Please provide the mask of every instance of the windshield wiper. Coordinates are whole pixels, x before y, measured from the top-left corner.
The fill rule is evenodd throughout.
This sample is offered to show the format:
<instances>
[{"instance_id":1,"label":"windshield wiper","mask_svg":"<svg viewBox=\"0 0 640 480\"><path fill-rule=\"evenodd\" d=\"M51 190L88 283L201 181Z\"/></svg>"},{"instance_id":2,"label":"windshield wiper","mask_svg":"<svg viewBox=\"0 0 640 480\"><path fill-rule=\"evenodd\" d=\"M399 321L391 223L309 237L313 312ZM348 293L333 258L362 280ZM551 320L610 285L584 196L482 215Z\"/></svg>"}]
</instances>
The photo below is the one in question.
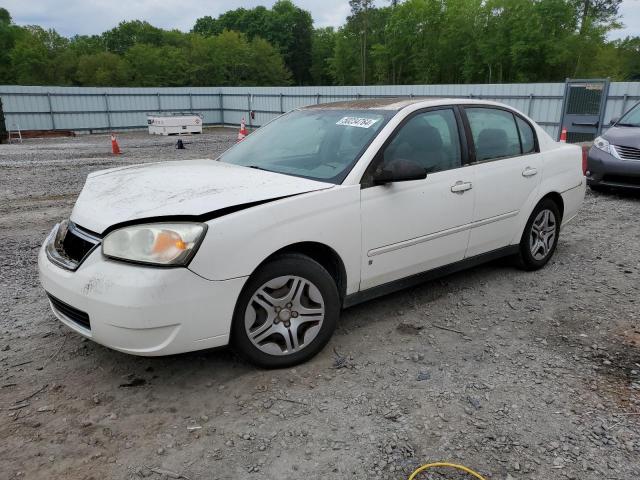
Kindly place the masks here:
<instances>
[{"instance_id":1,"label":"windshield wiper","mask_svg":"<svg viewBox=\"0 0 640 480\"><path fill-rule=\"evenodd\" d=\"M622 123L617 123L614 125L618 126L635 127L640 127L640 124L627 123L621 122Z\"/></svg>"},{"instance_id":2,"label":"windshield wiper","mask_svg":"<svg viewBox=\"0 0 640 480\"><path fill-rule=\"evenodd\" d=\"M273 173L272 171L256 165L247 165L248 168L250 168L263 171L271 172Z\"/></svg>"}]
</instances>

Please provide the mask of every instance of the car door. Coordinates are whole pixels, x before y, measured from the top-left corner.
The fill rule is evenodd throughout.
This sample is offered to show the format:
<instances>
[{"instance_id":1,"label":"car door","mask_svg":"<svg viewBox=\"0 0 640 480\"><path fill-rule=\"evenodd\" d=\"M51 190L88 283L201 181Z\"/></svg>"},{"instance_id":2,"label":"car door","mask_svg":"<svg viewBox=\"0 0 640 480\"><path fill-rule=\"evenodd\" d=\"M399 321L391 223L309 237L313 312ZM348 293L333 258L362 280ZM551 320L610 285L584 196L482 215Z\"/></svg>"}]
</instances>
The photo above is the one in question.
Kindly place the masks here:
<instances>
[{"instance_id":1,"label":"car door","mask_svg":"<svg viewBox=\"0 0 640 480\"><path fill-rule=\"evenodd\" d=\"M474 197L472 168L464 166L467 154L461 115L453 106L416 112L403 122L381 149L363 177L361 195L362 250L361 290L393 281L463 259L467 246L469 233L468 228L473 213ZM396 162L406 160L417 163L427 169L426 179L376 185L373 179L377 170L384 169Z\"/></svg>"},{"instance_id":2,"label":"car door","mask_svg":"<svg viewBox=\"0 0 640 480\"><path fill-rule=\"evenodd\" d=\"M471 257L508 246L517 233L520 217L525 212L521 211L530 197L537 190L541 176L542 160L533 128L525 119L509 110L484 106L468 106L464 109L470 130L475 156L473 166L475 201L473 220L466 257Z\"/></svg>"}]
</instances>

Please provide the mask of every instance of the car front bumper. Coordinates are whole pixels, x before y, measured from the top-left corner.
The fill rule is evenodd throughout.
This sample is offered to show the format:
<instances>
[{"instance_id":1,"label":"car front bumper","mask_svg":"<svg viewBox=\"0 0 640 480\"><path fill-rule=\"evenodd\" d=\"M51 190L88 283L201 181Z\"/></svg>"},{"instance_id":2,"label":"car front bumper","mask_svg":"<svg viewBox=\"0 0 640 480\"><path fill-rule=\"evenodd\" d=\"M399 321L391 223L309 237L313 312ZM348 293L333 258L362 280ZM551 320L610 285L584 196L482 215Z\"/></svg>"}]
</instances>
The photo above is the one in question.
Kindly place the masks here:
<instances>
[{"instance_id":1,"label":"car front bumper","mask_svg":"<svg viewBox=\"0 0 640 480\"><path fill-rule=\"evenodd\" d=\"M124 263L106 259L98 248L91 253L76 271L67 270L52 263L47 256L45 248L50 236L40 250L38 258L40 281L50 300L53 312L60 321L81 335L110 348L135 355L151 356L166 355L221 346L228 344L232 317L236 301L247 277L218 281L207 280L186 268L157 268Z\"/></svg>"},{"instance_id":2,"label":"car front bumper","mask_svg":"<svg viewBox=\"0 0 640 480\"><path fill-rule=\"evenodd\" d=\"M588 154L587 170L589 174L587 177L587 184L595 186L607 186L614 187L635 188L640 189L640 161L630 160L621 160L595 147L591 147Z\"/></svg>"}]
</instances>

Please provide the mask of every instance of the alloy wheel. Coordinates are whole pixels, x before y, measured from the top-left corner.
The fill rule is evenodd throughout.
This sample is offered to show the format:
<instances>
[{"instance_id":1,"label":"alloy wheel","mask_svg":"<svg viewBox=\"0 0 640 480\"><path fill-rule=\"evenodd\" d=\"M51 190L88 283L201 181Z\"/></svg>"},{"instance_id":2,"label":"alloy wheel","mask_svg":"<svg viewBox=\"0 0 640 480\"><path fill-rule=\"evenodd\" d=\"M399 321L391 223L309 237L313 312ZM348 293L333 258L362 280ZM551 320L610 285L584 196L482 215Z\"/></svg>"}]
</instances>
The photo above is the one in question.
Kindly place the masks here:
<instances>
[{"instance_id":1,"label":"alloy wheel","mask_svg":"<svg viewBox=\"0 0 640 480\"><path fill-rule=\"evenodd\" d=\"M531 227L529 244L532 257L536 260L540 261L547 257L553 248L556 236L557 223L555 214L550 209L543 209L538 214L533 222Z\"/></svg>"},{"instance_id":2,"label":"alloy wheel","mask_svg":"<svg viewBox=\"0 0 640 480\"><path fill-rule=\"evenodd\" d=\"M245 310L245 329L247 336L254 346L263 352L272 355L287 355L300 351L312 342L320 331L325 315L325 304L319 289L310 281L301 277L289 275L275 278L265 283L254 293Z\"/></svg>"}]
</instances>

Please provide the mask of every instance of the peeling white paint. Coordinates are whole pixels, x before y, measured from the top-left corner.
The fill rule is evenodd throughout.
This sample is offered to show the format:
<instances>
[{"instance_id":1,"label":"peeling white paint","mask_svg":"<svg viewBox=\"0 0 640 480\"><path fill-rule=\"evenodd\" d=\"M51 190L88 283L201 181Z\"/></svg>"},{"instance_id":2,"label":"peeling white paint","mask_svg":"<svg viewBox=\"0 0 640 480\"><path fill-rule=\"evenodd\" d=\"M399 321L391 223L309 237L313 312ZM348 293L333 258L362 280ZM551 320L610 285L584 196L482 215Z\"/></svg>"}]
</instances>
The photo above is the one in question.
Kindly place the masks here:
<instances>
[{"instance_id":1,"label":"peeling white paint","mask_svg":"<svg viewBox=\"0 0 640 480\"><path fill-rule=\"evenodd\" d=\"M205 159L188 161L165 162L127 167L90 174L71 214L71 219L77 224L94 232L101 233L112 225L130 220L160 216L191 215L196 216L233 206L329 188L334 185L291 176L268 172Z\"/></svg>"}]
</instances>

